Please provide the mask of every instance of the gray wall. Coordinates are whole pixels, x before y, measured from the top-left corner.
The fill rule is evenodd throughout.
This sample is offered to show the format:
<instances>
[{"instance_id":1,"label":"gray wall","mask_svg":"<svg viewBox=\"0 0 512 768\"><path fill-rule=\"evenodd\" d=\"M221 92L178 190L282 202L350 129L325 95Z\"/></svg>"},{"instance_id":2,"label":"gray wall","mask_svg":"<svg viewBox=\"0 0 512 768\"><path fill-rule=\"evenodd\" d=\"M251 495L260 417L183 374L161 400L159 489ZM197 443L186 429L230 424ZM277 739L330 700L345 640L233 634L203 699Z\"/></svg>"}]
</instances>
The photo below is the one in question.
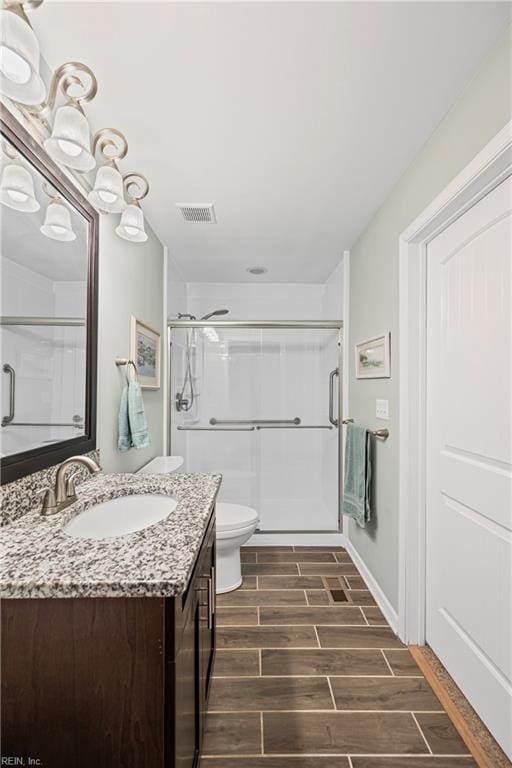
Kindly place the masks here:
<instances>
[{"instance_id":1,"label":"gray wall","mask_svg":"<svg viewBox=\"0 0 512 768\"><path fill-rule=\"evenodd\" d=\"M124 369L115 367L114 360L116 356L129 357L130 341L130 315L135 316L160 332L164 339L163 317L164 254L162 245L146 223L148 239L144 244L132 244L118 237L115 232L119 217L100 215L99 277L99 334L98 357L98 442L103 470L113 472L130 472L139 468L153 457L162 453L163 445L163 386L158 390L143 390L144 403L150 432L151 444L148 448L120 453L117 449L117 419L120 395L124 381Z\"/></svg>"},{"instance_id":2,"label":"gray wall","mask_svg":"<svg viewBox=\"0 0 512 768\"><path fill-rule=\"evenodd\" d=\"M363 530L350 521L349 538L395 609L398 605L398 355L398 241L400 233L511 118L511 33L510 28L471 84L445 117L369 224L351 251L350 296L350 414L358 423L386 425L375 420L375 398L388 398L390 406L390 437L386 443L378 443L375 447L375 490L376 508L373 522ZM391 332L392 362L390 380L355 380L353 344L387 330Z\"/></svg>"}]
</instances>

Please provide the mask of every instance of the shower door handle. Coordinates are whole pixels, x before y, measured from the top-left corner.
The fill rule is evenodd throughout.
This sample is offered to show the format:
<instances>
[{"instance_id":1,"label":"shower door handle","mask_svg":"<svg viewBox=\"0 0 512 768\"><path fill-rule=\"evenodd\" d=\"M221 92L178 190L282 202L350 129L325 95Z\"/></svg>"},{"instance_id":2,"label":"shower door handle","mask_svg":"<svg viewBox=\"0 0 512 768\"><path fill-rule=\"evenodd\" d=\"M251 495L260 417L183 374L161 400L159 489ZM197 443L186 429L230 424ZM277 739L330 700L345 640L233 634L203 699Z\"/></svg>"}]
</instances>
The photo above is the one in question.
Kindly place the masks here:
<instances>
[{"instance_id":1,"label":"shower door handle","mask_svg":"<svg viewBox=\"0 0 512 768\"><path fill-rule=\"evenodd\" d=\"M15 414L15 372L12 366L6 363L2 367L3 372L8 374L10 378L9 391L9 415L3 417L1 423L1 427L6 426L13 421Z\"/></svg>"},{"instance_id":2,"label":"shower door handle","mask_svg":"<svg viewBox=\"0 0 512 768\"><path fill-rule=\"evenodd\" d=\"M332 425L338 427L338 419L334 415L334 382L335 378L339 378L339 368L335 368L330 372L329 377L329 420Z\"/></svg>"}]
</instances>

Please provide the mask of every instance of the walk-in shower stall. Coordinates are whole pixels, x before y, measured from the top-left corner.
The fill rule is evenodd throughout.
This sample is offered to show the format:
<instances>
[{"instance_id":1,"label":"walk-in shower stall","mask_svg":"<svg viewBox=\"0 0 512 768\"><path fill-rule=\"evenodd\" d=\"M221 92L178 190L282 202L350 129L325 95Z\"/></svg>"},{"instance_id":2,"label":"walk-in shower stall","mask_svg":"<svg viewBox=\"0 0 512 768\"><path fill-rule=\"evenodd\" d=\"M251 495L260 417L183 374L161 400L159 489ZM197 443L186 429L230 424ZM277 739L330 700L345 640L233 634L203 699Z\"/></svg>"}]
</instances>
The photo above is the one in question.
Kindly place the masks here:
<instances>
[{"instance_id":1,"label":"walk-in shower stall","mask_svg":"<svg viewBox=\"0 0 512 768\"><path fill-rule=\"evenodd\" d=\"M189 318L169 322L170 362L169 389L169 453L185 457L184 471L223 473L220 500L251 506L258 511L260 519L259 532L338 532L340 528L340 493L341 447L340 442L342 323L334 321L263 322L213 319L198 321Z\"/></svg>"}]
</instances>

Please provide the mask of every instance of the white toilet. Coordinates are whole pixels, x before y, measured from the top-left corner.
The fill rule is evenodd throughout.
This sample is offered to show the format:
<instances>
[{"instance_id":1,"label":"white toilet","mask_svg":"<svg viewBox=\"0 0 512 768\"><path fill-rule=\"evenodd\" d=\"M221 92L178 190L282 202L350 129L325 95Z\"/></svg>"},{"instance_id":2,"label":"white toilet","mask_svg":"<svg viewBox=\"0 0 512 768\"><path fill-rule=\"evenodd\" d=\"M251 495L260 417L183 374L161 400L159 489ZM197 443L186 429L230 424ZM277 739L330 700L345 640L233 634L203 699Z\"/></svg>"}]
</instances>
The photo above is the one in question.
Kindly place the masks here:
<instances>
[{"instance_id":1,"label":"white toilet","mask_svg":"<svg viewBox=\"0 0 512 768\"><path fill-rule=\"evenodd\" d=\"M234 590L240 586L242 582L240 552L240 548L252 535L256 529L258 521L257 511L247 506L224 502L217 502L216 507L216 592L220 594Z\"/></svg>"},{"instance_id":2,"label":"white toilet","mask_svg":"<svg viewBox=\"0 0 512 768\"><path fill-rule=\"evenodd\" d=\"M249 540L256 529L259 519L256 510L246 506L219 501L216 505L216 592L220 594L237 589L242 584L240 551L240 547ZM176 471L183 463L183 458L179 456L158 456L137 471L141 473L167 474Z\"/></svg>"},{"instance_id":3,"label":"white toilet","mask_svg":"<svg viewBox=\"0 0 512 768\"><path fill-rule=\"evenodd\" d=\"M183 456L157 456L151 460L145 465L138 470L138 473L165 474L174 472L182 466L184 462Z\"/></svg>"}]
</instances>

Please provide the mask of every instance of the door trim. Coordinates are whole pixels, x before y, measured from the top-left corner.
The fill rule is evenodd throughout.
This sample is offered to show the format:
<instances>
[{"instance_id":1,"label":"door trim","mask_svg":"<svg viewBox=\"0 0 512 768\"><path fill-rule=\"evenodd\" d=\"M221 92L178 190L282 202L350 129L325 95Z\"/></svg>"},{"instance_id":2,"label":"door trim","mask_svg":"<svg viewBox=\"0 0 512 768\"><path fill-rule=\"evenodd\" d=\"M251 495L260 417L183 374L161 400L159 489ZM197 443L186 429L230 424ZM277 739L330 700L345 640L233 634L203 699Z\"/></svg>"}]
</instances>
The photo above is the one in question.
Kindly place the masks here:
<instances>
[{"instance_id":1,"label":"door trim","mask_svg":"<svg viewBox=\"0 0 512 768\"><path fill-rule=\"evenodd\" d=\"M428 243L456 219L512 174L512 120L475 157L400 235L399 242L399 548L399 584L398 633L404 643L418 645L425 645L426 617L426 423L426 325L427 313L426 290L426 256Z\"/></svg>"},{"instance_id":2,"label":"door trim","mask_svg":"<svg viewBox=\"0 0 512 768\"><path fill-rule=\"evenodd\" d=\"M343 424L343 420L349 415L350 356L350 251L346 249L343 253L343 322L341 338L342 350L341 361L341 387L342 397L340 415L341 422L338 429L339 433L339 491L340 495L339 506L339 530L343 532L348 543L349 540L349 522L343 519L342 507L345 472L345 439L347 426Z\"/></svg>"}]
</instances>

